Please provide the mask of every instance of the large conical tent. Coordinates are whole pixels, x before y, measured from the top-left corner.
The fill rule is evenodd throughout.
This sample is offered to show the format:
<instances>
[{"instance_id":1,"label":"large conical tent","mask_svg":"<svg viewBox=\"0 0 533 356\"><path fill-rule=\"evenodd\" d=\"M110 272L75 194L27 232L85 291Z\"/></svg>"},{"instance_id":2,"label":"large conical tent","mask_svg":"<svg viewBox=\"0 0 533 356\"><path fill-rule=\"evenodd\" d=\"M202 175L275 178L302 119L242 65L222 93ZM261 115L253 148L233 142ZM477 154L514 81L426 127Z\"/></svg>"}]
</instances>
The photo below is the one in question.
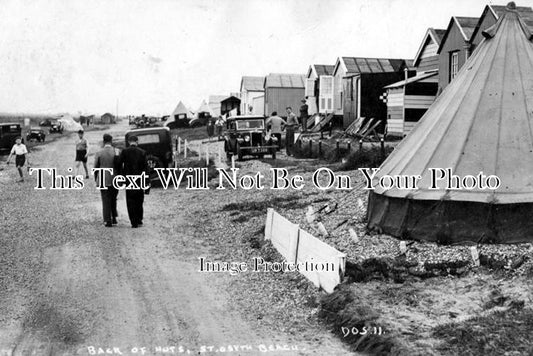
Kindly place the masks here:
<instances>
[{"instance_id":1,"label":"large conical tent","mask_svg":"<svg viewBox=\"0 0 533 356\"><path fill-rule=\"evenodd\" d=\"M374 181L378 188L370 193L368 208L368 226L398 237L452 243L461 241L492 242L505 243L533 241L533 53L532 34L515 9L514 3L510 3L496 24L484 33L485 38L462 68L457 76L432 105L413 131L395 150L382 165ZM439 181L438 189L430 189L430 168L449 168L458 176L485 174L499 176L502 185L496 190L457 190L445 189L445 181ZM421 175L417 189L404 190L396 188L386 190L376 184L384 175Z\"/></svg>"},{"instance_id":2,"label":"large conical tent","mask_svg":"<svg viewBox=\"0 0 533 356\"><path fill-rule=\"evenodd\" d=\"M187 126L189 122L193 117L193 114L187 108L181 100L163 126L174 127L180 127Z\"/></svg>"}]
</instances>

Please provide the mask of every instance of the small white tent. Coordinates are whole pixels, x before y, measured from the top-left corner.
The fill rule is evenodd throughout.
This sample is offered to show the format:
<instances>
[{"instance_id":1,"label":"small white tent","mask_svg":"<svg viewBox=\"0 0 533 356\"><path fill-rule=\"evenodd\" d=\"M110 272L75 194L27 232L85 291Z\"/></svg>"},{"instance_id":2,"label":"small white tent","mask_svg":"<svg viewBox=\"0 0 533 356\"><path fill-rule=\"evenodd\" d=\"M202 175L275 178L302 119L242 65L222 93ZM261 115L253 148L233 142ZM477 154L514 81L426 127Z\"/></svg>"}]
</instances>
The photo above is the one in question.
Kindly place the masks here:
<instances>
[{"instance_id":1,"label":"small white tent","mask_svg":"<svg viewBox=\"0 0 533 356\"><path fill-rule=\"evenodd\" d=\"M72 116L68 114L64 114L58 121L62 124L64 130L67 131L76 131L83 130L82 126L77 122L75 121L74 120Z\"/></svg>"}]
</instances>

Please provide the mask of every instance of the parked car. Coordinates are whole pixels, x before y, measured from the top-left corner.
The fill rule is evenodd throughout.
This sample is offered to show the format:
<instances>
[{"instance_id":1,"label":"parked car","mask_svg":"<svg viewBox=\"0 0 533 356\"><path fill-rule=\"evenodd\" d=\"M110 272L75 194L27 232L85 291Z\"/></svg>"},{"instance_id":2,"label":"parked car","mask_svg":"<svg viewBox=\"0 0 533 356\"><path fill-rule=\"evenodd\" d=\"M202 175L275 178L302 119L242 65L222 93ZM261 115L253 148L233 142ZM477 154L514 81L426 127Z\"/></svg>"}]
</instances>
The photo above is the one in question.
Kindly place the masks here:
<instances>
[{"instance_id":1,"label":"parked car","mask_svg":"<svg viewBox=\"0 0 533 356\"><path fill-rule=\"evenodd\" d=\"M21 136L22 132L21 125L17 123L0 123L0 150L10 150L15 143L17 137Z\"/></svg>"},{"instance_id":2,"label":"parked car","mask_svg":"<svg viewBox=\"0 0 533 356\"><path fill-rule=\"evenodd\" d=\"M52 125L52 120L50 119L44 119L46 120L42 120L39 124L39 126L41 126L48 127Z\"/></svg>"},{"instance_id":3,"label":"parked car","mask_svg":"<svg viewBox=\"0 0 533 356\"><path fill-rule=\"evenodd\" d=\"M273 159L276 159L277 144L277 138L267 132L265 122L265 118L261 116L236 116L228 118L227 123L227 130L225 136L225 142L224 146L227 157L229 158L233 155L237 155L238 160L242 160L244 156L249 155L256 156L262 159L265 154L271 154Z\"/></svg>"},{"instance_id":4,"label":"parked car","mask_svg":"<svg viewBox=\"0 0 533 356\"><path fill-rule=\"evenodd\" d=\"M46 136L44 130L39 128L31 128L29 132L27 133L26 138L27 141L35 140L39 142L44 142Z\"/></svg>"},{"instance_id":5,"label":"parked car","mask_svg":"<svg viewBox=\"0 0 533 356\"><path fill-rule=\"evenodd\" d=\"M49 131L49 133L58 133L62 134L63 132L63 127L62 123L58 120L52 120L51 123Z\"/></svg>"},{"instance_id":6,"label":"parked car","mask_svg":"<svg viewBox=\"0 0 533 356\"><path fill-rule=\"evenodd\" d=\"M172 138L171 140L170 128L164 127L153 127L151 128L140 128L127 131L125 135L125 144L127 148L129 145L128 140L130 136L137 136L138 140L138 146L147 152L147 161L149 170L150 180L157 180L157 173L153 170L156 168L167 168L172 166L173 160Z\"/></svg>"}]
</instances>

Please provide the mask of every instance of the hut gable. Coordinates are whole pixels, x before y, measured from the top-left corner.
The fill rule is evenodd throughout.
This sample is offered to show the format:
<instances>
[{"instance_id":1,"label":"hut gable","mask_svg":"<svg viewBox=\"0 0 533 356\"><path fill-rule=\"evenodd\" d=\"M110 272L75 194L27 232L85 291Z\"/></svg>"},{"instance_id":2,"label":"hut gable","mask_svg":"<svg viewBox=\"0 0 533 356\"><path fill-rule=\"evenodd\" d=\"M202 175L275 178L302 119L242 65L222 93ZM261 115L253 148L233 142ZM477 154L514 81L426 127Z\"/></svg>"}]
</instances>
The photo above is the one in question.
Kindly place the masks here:
<instances>
[{"instance_id":1,"label":"hut gable","mask_svg":"<svg viewBox=\"0 0 533 356\"><path fill-rule=\"evenodd\" d=\"M412 65L416 68L417 72L422 72L424 71L438 69L438 49L440 45L442 37L444 36L445 30L439 29L428 28L415 57Z\"/></svg>"},{"instance_id":2,"label":"hut gable","mask_svg":"<svg viewBox=\"0 0 533 356\"><path fill-rule=\"evenodd\" d=\"M471 51L470 39L475 29L475 27L479 19L474 17L459 17L455 16L450 19L449 24L442 39L438 50L439 58L439 91L442 91L455 77L470 55Z\"/></svg>"},{"instance_id":3,"label":"hut gable","mask_svg":"<svg viewBox=\"0 0 533 356\"><path fill-rule=\"evenodd\" d=\"M264 81L265 77L259 76L243 76L241 80L241 86L240 90L241 94L244 92L248 92L252 91L263 92L264 90Z\"/></svg>"}]
</instances>

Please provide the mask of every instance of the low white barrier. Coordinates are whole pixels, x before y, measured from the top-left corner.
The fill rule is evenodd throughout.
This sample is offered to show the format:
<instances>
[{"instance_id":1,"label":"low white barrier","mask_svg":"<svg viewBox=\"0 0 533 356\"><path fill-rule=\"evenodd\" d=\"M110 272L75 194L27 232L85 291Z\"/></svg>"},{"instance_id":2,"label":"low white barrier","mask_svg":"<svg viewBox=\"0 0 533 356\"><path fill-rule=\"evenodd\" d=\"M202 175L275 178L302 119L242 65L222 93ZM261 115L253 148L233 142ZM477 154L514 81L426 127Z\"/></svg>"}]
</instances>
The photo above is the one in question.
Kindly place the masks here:
<instances>
[{"instance_id":1,"label":"low white barrier","mask_svg":"<svg viewBox=\"0 0 533 356\"><path fill-rule=\"evenodd\" d=\"M288 220L278 213L269 207L267 214L265 232L265 239L270 240L274 246L278 251L289 263L293 263L299 266L299 271L316 286L321 288L327 292L332 293L334 289L342 280L345 271L346 255L313 236Z\"/></svg>"}]
</instances>

